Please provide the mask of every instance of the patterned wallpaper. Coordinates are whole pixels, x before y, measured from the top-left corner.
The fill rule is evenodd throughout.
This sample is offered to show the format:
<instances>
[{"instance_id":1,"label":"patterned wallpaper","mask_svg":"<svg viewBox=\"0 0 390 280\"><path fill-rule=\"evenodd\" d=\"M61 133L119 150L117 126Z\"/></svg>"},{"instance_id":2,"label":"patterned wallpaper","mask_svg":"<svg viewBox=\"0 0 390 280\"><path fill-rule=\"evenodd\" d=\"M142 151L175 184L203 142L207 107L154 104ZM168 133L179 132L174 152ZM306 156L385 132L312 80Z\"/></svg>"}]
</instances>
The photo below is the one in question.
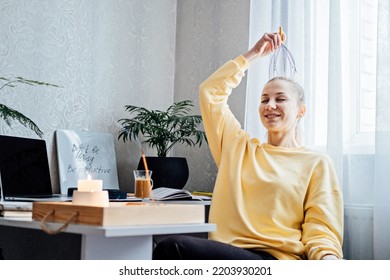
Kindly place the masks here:
<instances>
[{"instance_id":1,"label":"patterned wallpaper","mask_svg":"<svg viewBox=\"0 0 390 280\"><path fill-rule=\"evenodd\" d=\"M17 76L59 84L61 88L19 86L1 93L0 102L21 111L36 122L43 132L47 143L54 190L59 191L55 141L55 129L65 129L103 131L112 133L115 139L119 181L123 190L132 190L131 170L135 168L140 156L135 144L116 141L118 132L117 120L125 116L124 105L129 104L139 105L154 109L166 109L172 102L189 98L195 101L197 113L199 113L197 92L199 84L220 65L248 49L249 1L218 0L5 0L0 0L0 76L12 77ZM188 157L190 168L190 178L186 189L212 190L216 169L207 147L198 148L177 147L172 155ZM17 124L10 128L0 121L0 134L36 137L32 132ZM233 97L231 103L240 120L244 120L245 96L245 83L240 89L242 97ZM147 154L154 155L154 150L146 149Z\"/></svg>"}]
</instances>

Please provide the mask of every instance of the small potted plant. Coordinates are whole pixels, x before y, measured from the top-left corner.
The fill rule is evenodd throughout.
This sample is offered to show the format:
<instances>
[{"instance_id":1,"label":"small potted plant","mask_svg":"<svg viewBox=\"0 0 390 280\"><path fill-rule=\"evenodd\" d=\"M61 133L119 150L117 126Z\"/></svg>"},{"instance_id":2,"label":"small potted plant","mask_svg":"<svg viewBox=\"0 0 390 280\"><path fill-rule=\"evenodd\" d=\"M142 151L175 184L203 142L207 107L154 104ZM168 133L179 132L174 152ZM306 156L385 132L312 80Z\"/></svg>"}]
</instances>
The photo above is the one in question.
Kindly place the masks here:
<instances>
[{"instance_id":1,"label":"small potted plant","mask_svg":"<svg viewBox=\"0 0 390 280\"><path fill-rule=\"evenodd\" d=\"M18 122L24 126L30 129L34 132L41 138L43 133L35 123L31 119L27 117L23 114L18 111L7 106L3 104L0 104L0 118L3 119L8 126L11 126L12 122ZM17 77L13 79L6 78L0 76L0 93L8 88L14 88L18 84L23 84L31 86L39 85L42 86L46 86L59 87L56 85L52 84L34 80L25 79L21 77Z\"/></svg>"},{"instance_id":2,"label":"small potted plant","mask_svg":"<svg viewBox=\"0 0 390 280\"><path fill-rule=\"evenodd\" d=\"M160 187L183 188L187 182L189 173L187 159L179 157L167 157L169 151L177 144L185 144L191 147L197 146L201 146L203 142L207 140L205 132L198 129L202 121L201 115L190 115L193 104L191 100L185 100L172 104L166 111L154 110L149 110L145 108L131 105L125 106L125 110L133 117L129 118L123 118L118 121L122 126L119 132L118 138L124 141L131 140L138 141L139 134L143 135L144 141L148 146L157 149L157 157L146 157L148 168L153 171L154 188ZM144 169L142 158L137 168Z\"/></svg>"}]
</instances>

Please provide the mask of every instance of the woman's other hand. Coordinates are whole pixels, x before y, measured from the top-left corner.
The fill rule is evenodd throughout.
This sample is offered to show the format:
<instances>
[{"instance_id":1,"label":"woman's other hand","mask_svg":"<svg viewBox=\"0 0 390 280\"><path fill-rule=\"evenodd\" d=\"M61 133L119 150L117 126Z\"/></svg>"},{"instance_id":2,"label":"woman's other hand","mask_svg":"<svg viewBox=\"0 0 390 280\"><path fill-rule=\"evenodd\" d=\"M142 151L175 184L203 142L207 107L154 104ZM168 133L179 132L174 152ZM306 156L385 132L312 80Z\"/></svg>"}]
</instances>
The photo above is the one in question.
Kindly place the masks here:
<instances>
[{"instance_id":1,"label":"woman's other hand","mask_svg":"<svg viewBox=\"0 0 390 280\"><path fill-rule=\"evenodd\" d=\"M325 255L324 258L323 256L321 260L338 260L339 258L338 257L334 255L328 254L329 255Z\"/></svg>"},{"instance_id":2,"label":"woman's other hand","mask_svg":"<svg viewBox=\"0 0 390 280\"><path fill-rule=\"evenodd\" d=\"M259 57L265 56L273 52L278 49L285 40L286 38L285 33L282 32L282 34L276 33L265 33L260 39L249 51L242 55L249 61L251 61L256 58Z\"/></svg>"}]
</instances>

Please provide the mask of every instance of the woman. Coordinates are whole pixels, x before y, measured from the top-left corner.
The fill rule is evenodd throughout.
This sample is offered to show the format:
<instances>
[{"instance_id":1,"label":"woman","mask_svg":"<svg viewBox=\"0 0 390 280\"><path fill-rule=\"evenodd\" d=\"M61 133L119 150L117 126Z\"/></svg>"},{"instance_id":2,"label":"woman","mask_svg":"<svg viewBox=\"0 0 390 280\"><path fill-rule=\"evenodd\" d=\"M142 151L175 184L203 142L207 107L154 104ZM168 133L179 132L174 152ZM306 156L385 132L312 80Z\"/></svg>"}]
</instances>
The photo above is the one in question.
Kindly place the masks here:
<instances>
[{"instance_id":1,"label":"woman","mask_svg":"<svg viewBox=\"0 0 390 280\"><path fill-rule=\"evenodd\" d=\"M274 78L265 85L260 97L259 113L262 122L268 131L268 143L261 143L258 139L252 138L242 129L227 105L227 100L233 89L237 87L252 61L272 53L280 47L283 39L276 33L266 33L249 51L224 65L200 85L200 103L203 120L210 148L218 168L209 221L217 224L217 231L210 233L208 240L185 236L166 238L157 245L154 252L154 259L342 259L343 217L343 202L342 195L331 160L327 156L301 146L297 131L299 121L305 113L303 90L298 84L287 78Z\"/></svg>"}]
</instances>

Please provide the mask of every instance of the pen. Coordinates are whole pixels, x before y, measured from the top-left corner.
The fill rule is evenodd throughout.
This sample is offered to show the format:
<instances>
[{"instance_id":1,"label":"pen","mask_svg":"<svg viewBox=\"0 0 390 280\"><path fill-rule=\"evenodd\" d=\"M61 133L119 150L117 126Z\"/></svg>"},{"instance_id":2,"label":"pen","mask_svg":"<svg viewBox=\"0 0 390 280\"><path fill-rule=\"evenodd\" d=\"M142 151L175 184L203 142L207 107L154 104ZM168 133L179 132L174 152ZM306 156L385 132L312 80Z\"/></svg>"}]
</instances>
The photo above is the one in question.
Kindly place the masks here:
<instances>
[{"instance_id":1,"label":"pen","mask_svg":"<svg viewBox=\"0 0 390 280\"><path fill-rule=\"evenodd\" d=\"M212 197L212 193L210 192L195 191L191 193L194 195L201 195L205 196Z\"/></svg>"}]
</instances>

